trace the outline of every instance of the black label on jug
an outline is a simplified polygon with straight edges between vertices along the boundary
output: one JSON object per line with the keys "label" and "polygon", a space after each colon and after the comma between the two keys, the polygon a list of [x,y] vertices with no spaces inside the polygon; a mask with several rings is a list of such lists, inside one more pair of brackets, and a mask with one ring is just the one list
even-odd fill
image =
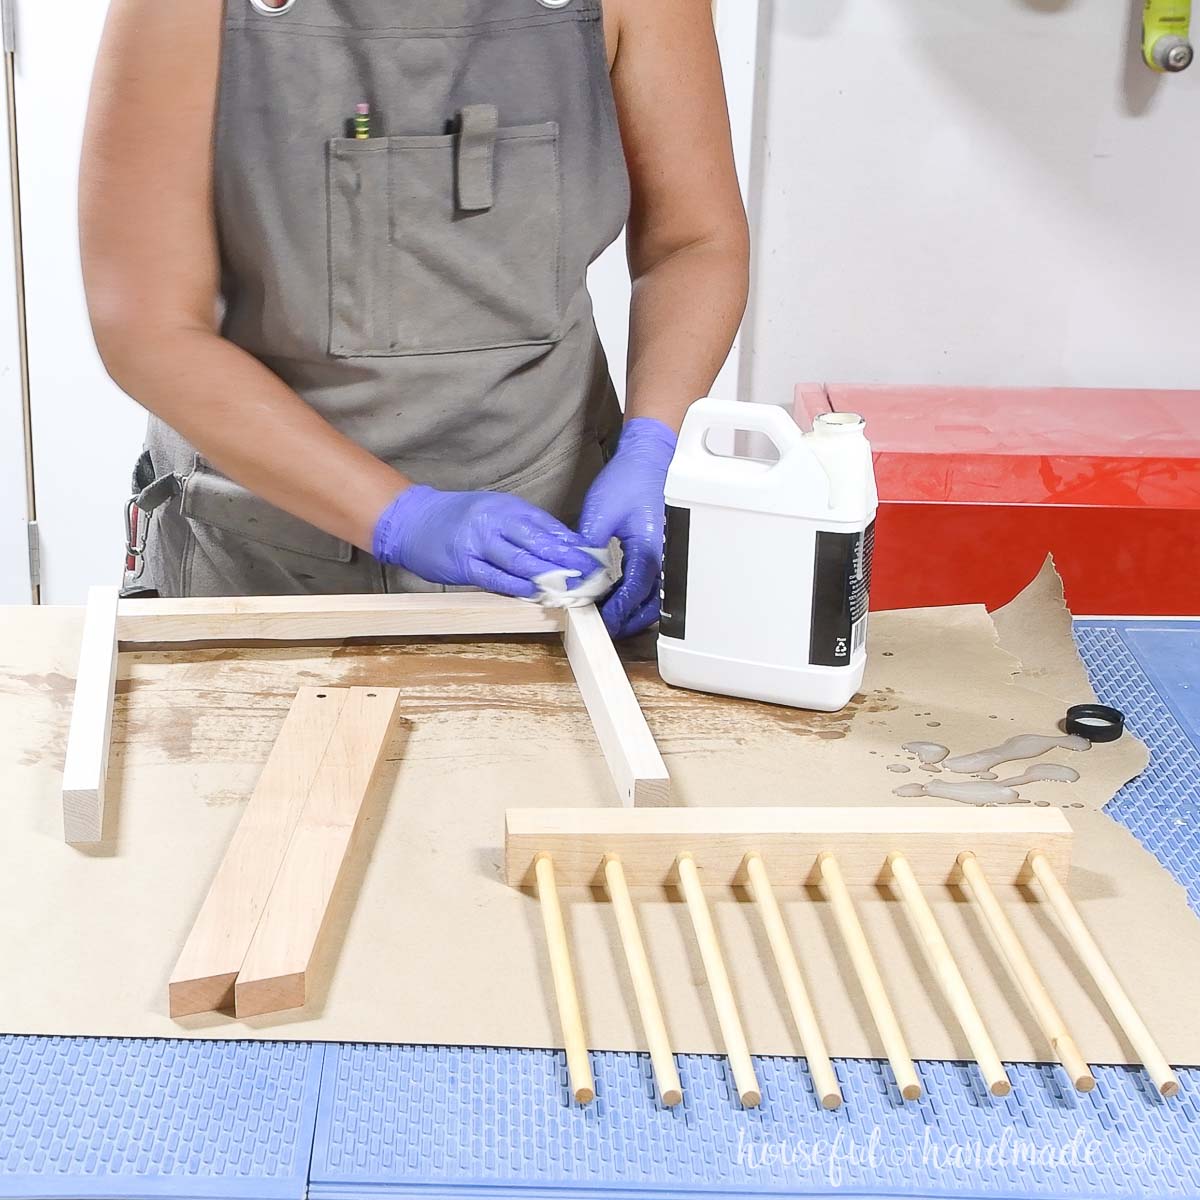
{"label": "black label on jug", "polygon": [[690,523],[690,509],[666,505],[664,564],[660,602],[660,635],[684,640],[686,627],[687,589]]}
{"label": "black label on jug", "polygon": [[864,533],[817,532],[816,539],[809,662],[814,666],[847,666],[856,652],[865,642],[875,528],[873,522]]}

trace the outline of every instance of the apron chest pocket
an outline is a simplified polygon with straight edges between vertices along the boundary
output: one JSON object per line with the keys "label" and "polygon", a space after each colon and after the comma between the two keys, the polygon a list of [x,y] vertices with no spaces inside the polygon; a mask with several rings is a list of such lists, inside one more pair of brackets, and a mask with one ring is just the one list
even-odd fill
{"label": "apron chest pocket", "polygon": [[447,353],[556,342],[561,336],[560,263],[561,211],[557,124],[498,128],[494,106],[463,109],[460,132],[451,135],[332,140],[328,148],[330,287],[330,353],[339,358]]}

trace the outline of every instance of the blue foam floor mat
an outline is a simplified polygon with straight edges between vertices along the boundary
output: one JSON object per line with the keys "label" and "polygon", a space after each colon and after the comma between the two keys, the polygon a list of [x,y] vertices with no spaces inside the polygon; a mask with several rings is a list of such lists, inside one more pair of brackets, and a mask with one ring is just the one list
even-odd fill
{"label": "blue foam floor mat", "polygon": [[1130,649],[1154,685],[1159,700],[1168,708],[1196,745],[1200,745],[1200,622],[1183,625],[1163,625],[1156,622],[1137,622],[1107,631],[1122,640]]}
{"label": "blue foam floor mat", "polygon": [[[598,1100],[586,1111],[570,1104],[561,1054],[418,1047],[341,1046],[326,1061],[311,1180],[312,1197],[446,1195],[467,1189],[501,1197],[532,1189],[551,1196],[614,1195],[627,1196],[776,1193],[849,1195],[1041,1197],[1200,1196],[1200,1070],[1181,1072],[1182,1096],[1164,1104],[1137,1068],[1099,1068],[1097,1090],[1086,1097],[1073,1092],[1056,1066],[1017,1065],[1010,1070],[1015,1091],[1003,1101],[987,1096],[970,1064],[922,1062],[918,1067],[928,1095],[915,1106],[900,1103],[883,1063],[842,1059],[836,1064],[847,1104],[833,1115],[818,1108],[803,1059],[758,1059],[765,1104],[747,1113],[733,1100],[722,1058],[680,1057],[686,1101],[674,1113],[658,1107],[648,1061],[641,1055],[593,1054]],[[1112,812],[1147,842],[1187,887],[1192,905],[1200,912],[1200,751],[1176,716],[1170,693],[1159,698],[1122,631],[1111,625],[1079,628],[1079,645],[1101,695],[1127,711],[1131,728],[1152,747],[1152,767],[1122,792]]]}
{"label": "blue foam floor mat", "polygon": [[311,1180],[312,1197],[448,1196],[465,1191],[504,1197],[535,1189],[540,1196],[672,1196],[834,1193],[883,1196],[1200,1196],[1200,1071],[1190,1072],[1182,1096],[1167,1106],[1132,1068],[1099,1068],[1096,1092],[1078,1097],[1055,1068],[1029,1065],[1012,1067],[1014,1093],[995,1101],[979,1086],[975,1067],[956,1063],[919,1063],[927,1097],[904,1105],[880,1062],[841,1059],[836,1065],[847,1103],[835,1114],[818,1108],[802,1061],[783,1058],[756,1059],[765,1099],[760,1110],[743,1111],[730,1093],[724,1061],[710,1056],[678,1056],[685,1101],[674,1111],[659,1108],[647,1062],[640,1054],[592,1054],[598,1099],[586,1110],[569,1103],[561,1055],[536,1051],[491,1052],[427,1047],[343,1046],[326,1061]]}
{"label": "blue foam floor mat", "polygon": [[[741,1111],[730,1092],[723,1058],[681,1056],[686,1102],[673,1112],[658,1108],[647,1059],[635,1054],[595,1054],[598,1101],[586,1110],[568,1103],[563,1055],[554,1052],[430,1047],[126,1041],[0,1037],[0,1200],[134,1196],[260,1200],[312,1197],[443,1196],[484,1192],[491,1196],[698,1196],[702,1193],[925,1197],[1011,1197],[1200,1196],[1200,1070],[1181,1071],[1182,1095],[1161,1102],[1138,1069],[1099,1067],[1095,1093],[1077,1096],[1054,1066],[1011,1067],[1014,1094],[1001,1101],[984,1094],[972,1065],[919,1063],[927,1094],[918,1104],[900,1105],[883,1063],[842,1059],[835,1064],[848,1103],[833,1115],[818,1109],[803,1059],[758,1059],[766,1103],[754,1112]],[[1152,766],[1113,801],[1109,811],[1160,857],[1200,912],[1200,734],[1189,674],[1200,677],[1200,623],[1116,623],[1080,622],[1078,642],[1101,697],[1125,709],[1131,729],[1152,747]]]}
{"label": "blue foam floor mat", "polygon": [[1099,697],[1125,711],[1128,728],[1150,748],[1150,765],[1144,773],[1121,790],[1105,811],[1132,831],[1186,890],[1192,910],[1200,914],[1200,724],[1200,711],[1193,688],[1200,685],[1200,652],[1185,659],[1186,647],[1200,645],[1200,621],[1164,623],[1131,622],[1119,624],[1082,621],[1076,627],[1077,643]]}
{"label": "blue foam floor mat", "polygon": [[179,1200],[300,1200],[306,1195],[324,1047],[310,1044],[15,1037],[0,1037],[0,1196],[65,1200],[72,1197],[157,1197]]}

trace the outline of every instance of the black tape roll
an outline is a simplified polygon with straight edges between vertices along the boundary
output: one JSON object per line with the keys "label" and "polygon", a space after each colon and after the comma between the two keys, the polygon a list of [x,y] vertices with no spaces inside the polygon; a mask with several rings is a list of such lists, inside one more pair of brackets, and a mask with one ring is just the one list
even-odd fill
{"label": "black tape roll", "polygon": [[1068,734],[1080,736],[1091,742],[1103,743],[1115,741],[1121,737],[1124,731],[1125,715],[1119,710],[1102,704],[1081,704],[1070,707],[1066,712],[1065,729]]}

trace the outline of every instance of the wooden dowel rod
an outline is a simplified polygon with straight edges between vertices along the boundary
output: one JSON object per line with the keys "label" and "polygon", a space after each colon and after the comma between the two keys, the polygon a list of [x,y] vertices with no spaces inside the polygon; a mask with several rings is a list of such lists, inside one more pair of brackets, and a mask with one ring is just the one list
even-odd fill
{"label": "wooden dowel rod", "polygon": [[670,1046],[668,1035],[635,910],[620,859],[612,854],[604,859],[604,871],[606,886],[615,914],[650,1055],[653,1070],[663,1105],[669,1107],[676,1105],[682,1100],[682,1088]]}
{"label": "wooden dowel rod", "polygon": [[974,854],[965,852],[957,858],[969,893],[982,914],[1037,1022],[1075,1087],[1079,1092],[1089,1092],[1095,1088],[1095,1078],[1080,1053],[1061,1016],[1031,962]]}
{"label": "wooden dowel rod", "polygon": [[553,981],[564,1040],[571,1089],[576,1101],[582,1105],[591,1102],[595,1095],[595,1085],[590,1065],[582,1018],[552,860],[548,855],[540,855],[535,862],[536,885],[547,941]]}
{"label": "wooden dowel rod", "polygon": [[905,856],[894,852],[887,859],[897,889],[929,956],[944,995],[967,1039],[990,1093],[996,1096],[1007,1096],[1011,1091],[1011,1083],[933,912]]}
{"label": "wooden dowel rod", "polygon": [[1029,865],[1054,910],[1077,954],[1086,966],[1117,1020],[1162,1096],[1171,1098],[1180,1091],[1179,1081],[1118,978],[1084,923],[1081,916],[1044,855],[1034,850],[1029,856]]}
{"label": "wooden dowel rod", "polygon": [[922,1087],[897,1020],[837,861],[832,854],[824,853],[818,857],[818,868],[840,930],[861,985],[902,1096],[906,1100],[920,1099]]}
{"label": "wooden dowel rod", "polygon": [[754,1069],[717,937],[694,860],[687,852],[678,856],[676,863],[680,886],[690,914],[727,1054],[741,1102],[745,1107],[754,1107],[761,1103],[761,1091]]}
{"label": "wooden dowel rod", "polygon": [[744,862],[754,899],[759,910],[784,988],[820,1102],[824,1108],[832,1110],[840,1107],[843,1097],[797,959],[762,858],[756,853],[752,852],[746,855]]}

